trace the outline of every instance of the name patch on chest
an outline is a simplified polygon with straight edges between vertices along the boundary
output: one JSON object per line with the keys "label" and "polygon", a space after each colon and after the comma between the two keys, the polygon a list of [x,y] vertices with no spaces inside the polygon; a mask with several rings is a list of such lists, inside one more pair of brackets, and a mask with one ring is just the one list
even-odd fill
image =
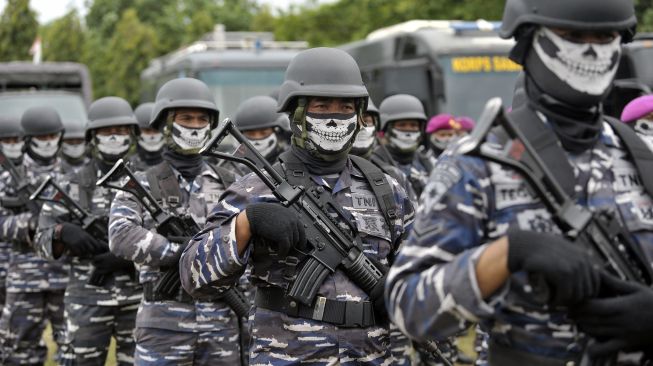
{"label": "name patch on chest", "polygon": [[374,195],[370,195],[357,193],[352,193],[352,204],[353,208],[358,209],[378,209],[378,206],[376,198]]}

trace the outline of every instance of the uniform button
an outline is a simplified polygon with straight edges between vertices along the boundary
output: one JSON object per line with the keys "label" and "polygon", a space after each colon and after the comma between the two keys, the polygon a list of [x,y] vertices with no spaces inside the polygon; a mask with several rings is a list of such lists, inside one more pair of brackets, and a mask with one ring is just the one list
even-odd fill
{"label": "uniform button", "polygon": [[289,304],[289,305],[291,308],[295,308],[297,305],[295,301],[291,301]]}
{"label": "uniform button", "polygon": [[229,237],[230,236],[226,235],[224,236],[223,236],[222,240],[224,241],[222,242],[228,243],[229,241]]}

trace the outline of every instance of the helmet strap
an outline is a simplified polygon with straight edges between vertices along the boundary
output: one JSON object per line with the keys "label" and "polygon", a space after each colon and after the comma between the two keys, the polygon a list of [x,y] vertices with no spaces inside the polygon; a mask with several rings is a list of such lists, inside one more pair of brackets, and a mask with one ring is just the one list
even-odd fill
{"label": "helmet strap", "polygon": [[292,120],[294,124],[301,127],[300,136],[293,134],[292,138],[295,145],[302,148],[306,148],[305,143],[308,138],[308,133],[306,125],[306,112],[307,98],[301,96],[298,100],[297,106],[294,111]]}

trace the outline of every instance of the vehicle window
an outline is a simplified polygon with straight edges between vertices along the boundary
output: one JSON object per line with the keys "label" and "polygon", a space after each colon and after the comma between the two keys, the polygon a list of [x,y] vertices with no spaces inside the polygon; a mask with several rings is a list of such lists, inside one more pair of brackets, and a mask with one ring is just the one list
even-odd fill
{"label": "vehicle window", "polygon": [[272,69],[216,69],[199,71],[198,78],[206,83],[211,89],[215,97],[220,113],[220,118],[232,117],[240,103],[249,98],[259,95],[267,95],[282,84],[284,80],[285,68],[276,68]]}
{"label": "vehicle window", "polygon": [[0,110],[6,114],[20,116],[27,109],[34,106],[50,106],[56,109],[65,125],[68,125],[67,121],[84,122],[88,119],[85,105],[80,95],[72,94],[35,93],[27,93],[16,95],[4,95],[0,94]]}
{"label": "vehicle window", "polygon": [[493,97],[501,97],[506,107],[511,105],[515,82],[522,67],[510,61],[507,57],[494,55],[470,56],[447,56],[438,58],[444,75],[444,89],[445,100],[440,107],[440,111],[456,115],[462,115],[477,119],[481,114],[486,102]]}

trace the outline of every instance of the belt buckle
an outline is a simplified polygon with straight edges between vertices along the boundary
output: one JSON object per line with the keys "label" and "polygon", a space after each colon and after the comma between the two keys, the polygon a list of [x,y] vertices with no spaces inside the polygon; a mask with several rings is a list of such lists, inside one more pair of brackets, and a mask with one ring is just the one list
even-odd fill
{"label": "belt buckle", "polygon": [[321,296],[317,296],[316,299],[316,303],[315,303],[313,312],[312,317],[313,320],[322,321],[325,309],[326,302],[326,298]]}
{"label": "belt buckle", "polygon": [[364,302],[360,301],[347,301],[345,308],[345,327],[364,327]]}

